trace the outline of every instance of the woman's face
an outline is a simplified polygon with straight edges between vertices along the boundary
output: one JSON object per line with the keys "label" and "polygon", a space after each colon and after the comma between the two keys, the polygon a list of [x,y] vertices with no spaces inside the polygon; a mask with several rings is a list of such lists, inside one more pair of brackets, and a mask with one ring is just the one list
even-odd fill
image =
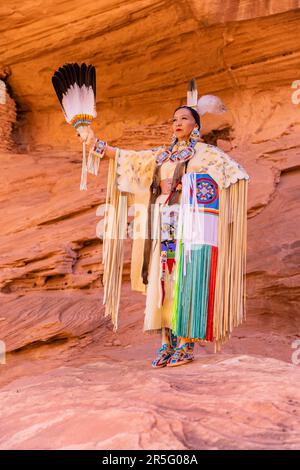
{"label": "woman's face", "polygon": [[188,140],[192,131],[196,125],[196,122],[192,114],[187,108],[182,108],[177,110],[174,114],[173,119],[173,126],[172,124],[174,134],[175,134],[179,141],[184,140]]}

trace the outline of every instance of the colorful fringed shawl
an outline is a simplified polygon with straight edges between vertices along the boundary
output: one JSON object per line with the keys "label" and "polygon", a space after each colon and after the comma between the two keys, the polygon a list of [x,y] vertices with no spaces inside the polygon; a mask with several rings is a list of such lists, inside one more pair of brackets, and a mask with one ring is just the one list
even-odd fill
{"label": "colorful fringed shawl", "polygon": [[188,173],[182,177],[182,195],[179,213],[176,254],[176,267],[174,293],[172,327],[175,334],[179,336],[216,342],[216,348],[219,349],[221,343],[230,337],[233,327],[237,326],[245,319],[246,311],[245,307],[246,287],[245,279],[246,269],[247,182],[242,179],[227,188],[220,188],[217,183],[208,173]]}

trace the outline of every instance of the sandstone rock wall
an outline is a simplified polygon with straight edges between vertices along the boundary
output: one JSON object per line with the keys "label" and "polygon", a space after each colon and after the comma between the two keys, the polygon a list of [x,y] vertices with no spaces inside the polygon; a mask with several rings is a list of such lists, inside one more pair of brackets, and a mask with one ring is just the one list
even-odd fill
{"label": "sandstone rock wall", "polygon": [[[231,156],[242,163],[250,174],[248,234],[248,312],[279,314],[294,317],[298,315],[299,293],[299,132],[300,128],[299,107],[291,98],[295,90],[292,85],[299,77],[300,6],[298,1],[266,2],[238,1],[225,2],[217,1],[110,1],[73,3],[44,1],[41,5],[27,0],[22,3],[11,1],[3,7],[0,44],[0,76],[4,74],[14,97],[7,97],[8,110],[0,115],[1,123],[6,118],[5,137],[1,139],[1,199],[0,284],[2,297],[9,300],[24,294],[30,303],[30,295],[50,290],[59,293],[98,292],[101,285],[101,241],[96,237],[97,209],[104,201],[107,165],[103,162],[98,178],[89,175],[89,192],[79,192],[81,148],[74,131],[65,122],[51,83],[52,73],[63,63],[73,61],[93,63],[97,70],[97,102],[98,116],[94,124],[96,134],[120,146],[137,149],[168,142],[170,135],[170,120],[175,107],[185,102],[186,84],[191,77],[196,77],[200,93],[218,94],[228,106],[228,112],[221,116],[205,115],[202,120],[204,137],[223,147]],[[18,106],[16,130],[13,136],[9,133],[10,123],[15,119],[13,100]],[[125,267],[125,280],[129,271],[129,248],[128,244]],[[16,147],[12,149],[9,143],[12,139]]]}
{"label": "sandstone rock wall", "polygon": [[[149,0],[23,1],[11,0],[0,6],[0,78],[6,82],[5,103],[0,103],[0,399],[0,449],[299,449],[299,319],[300,277],[299,207],[300,105],[295,97],[297,82],[300,78],[300,2],[296,0]],[[64,63],[75,61],[95,64],[97,71],[97,118],[93,126],[96,134],[121,147],[139,149],[168,142],[170,138],[170,121],[174,108],[185,102],[187,80],[195,76],[201,94],[211,93],[220,95],[229,110],[222,116],[204,115],[203,122],[204,139],[221,147],[244,165],[250,175],[248,213],[247,322],[235,330],[231,339],[217,355],[210,346],[196,345],[196,361],[182,368],[150,369],[160,338],[142,334],[145,296],[129,291],[129,242],[126,246],[124,277],[120,311],[120,327],[117,333],[112,332],[110,319],[103,318],[101,244],[96,231],[105,197],[107,162],[102,161],[98,178],[89,174],[88,191],[79,191],[81,164],[81,147],[73,130],[65,122],[51,83],[52,72]]]}

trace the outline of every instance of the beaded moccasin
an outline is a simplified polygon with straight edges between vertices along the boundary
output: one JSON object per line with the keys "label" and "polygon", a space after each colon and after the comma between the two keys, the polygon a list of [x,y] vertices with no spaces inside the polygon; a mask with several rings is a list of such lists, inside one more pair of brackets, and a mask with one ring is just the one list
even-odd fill
{"label": "beaded moccasin", "polygon": [[187,342],[176,348],[172,356],[168,359],[167,364],[168,367],[173,367],[185,364],[193,361],[194,359],[194,343],[191,343]]}

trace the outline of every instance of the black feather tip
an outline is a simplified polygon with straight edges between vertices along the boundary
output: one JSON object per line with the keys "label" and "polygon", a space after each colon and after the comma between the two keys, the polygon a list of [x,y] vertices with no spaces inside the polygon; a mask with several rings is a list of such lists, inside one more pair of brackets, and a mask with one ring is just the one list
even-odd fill
{"label": "black feather tip", "polygon": [[78,63],[68,63],[56,70],[52,77],[52,83],[60,103],[62,106],[63,95],[67,92],[70,87],[76,83],[77,83],[80,88],[84,85],[92,87],[95,98],[96,100],[96,73],[95,66],[91,65],[87,65],[83,62],[80,66]]}
{"label": "black feather tip", "polygon": [[191,79],[188,83],[188,91],[192,92],[197,90],[197,86],[195,78]]}

